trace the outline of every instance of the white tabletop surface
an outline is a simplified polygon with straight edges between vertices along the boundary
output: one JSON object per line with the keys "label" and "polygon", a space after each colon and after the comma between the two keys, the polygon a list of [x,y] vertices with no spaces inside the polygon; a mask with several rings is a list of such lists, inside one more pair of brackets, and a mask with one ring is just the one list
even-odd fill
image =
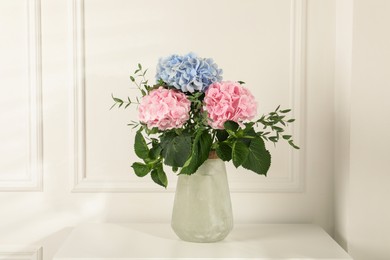
{"label": "white tabletop surface", "polygon": [[295,259],[336,259],[351,260],[347,253],[322,229],[318,226],[307,224],[237,224],[225,240],[217,243],[194,243],[181,241],[172,231],[169,224],[137,224],[92,223],[79,226],[74,229],[56,254],[53,260],[95,260],[108,259],[112,260],[141,259],[189,259],[193,258],[214,259]]}

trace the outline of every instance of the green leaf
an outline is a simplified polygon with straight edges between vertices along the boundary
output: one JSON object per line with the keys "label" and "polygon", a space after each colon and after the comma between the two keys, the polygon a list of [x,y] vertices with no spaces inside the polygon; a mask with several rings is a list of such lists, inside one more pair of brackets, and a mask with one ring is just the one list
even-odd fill
{"label": "green leaf", "polygon": [[243,131],[244,136],[249,136],[253,137],[257,136],[257,135],[254,129],[253,130],[253,125],[251,126],[247,126]]}
{"label": "green leaf", "polygon": [[291,109],[285,109],[287,110],[282,110],[279,112],[283,113],[287,113],[291,111]]}
{"label": "green leaf", "polygon": [[252,128],[253,129],[254,124],[255,126],[255,122],[246,122],[248,123],[244,123],[245,127],[245,129],[249,129]]}
{"label": "green leaf", "polygon": [[160,86],[165,85],[167,84],[160,78],[161,79],[158,79],[156,86]]}
{"label": "green leaf", "polygon": [[290,119],[286,121],[289,123],[291,123],[295,121],[295,119]]}
{"label": "green leaf", "polygon": [[148,135],[157,134],[159,130],[157,127],[154,127],[150,129],[148,128],[145,129],[147,134]]}
{"label": "green leaf", "polygon": [[191,136],[183,134],[181,135],[177,135],[173,133],[173,135],[166,136],[162,142],[163,149],[162,154],[164,158],[164,164],[171,166],[182,167],[190,155],[191,151]]}
{"label": "green leaf", "polygon": [[159,185],[164,187],[165,189],[167,186],[168,182],[166,174],[163,169],[163,167],[161,163],[159,164],[152,170],[151,175],[152,180]]}
{"label": "green leaf", "polygon": [[212,138],[206,129],[201,135],[197,144],[199,149],[200,156],[199,160],[200,164],[199,167],[205,161],[207,160],[211,149],[212,142]]}
{"label": "green leaf", "polygon": [[242,85],[243,84],[245,84],[245,82],[243,81],[237,81],[238,83]]}
{"label": "green leaf", "polygon": [[130,76],[131,81],[134,82],[135,80],[136,79],[132,76]]}
{"label": "green leaf", "polygon": [[152,180],[157,184],[161,186],[166,188],[166,185],[161,181],[159,177],[158,171],[159,170],[156,169],[152,170],[151,175]]}
{"label": "green leaf", "polygon": [[280,127],[274,126],[273,125],[273,129],[277,131],[278,132],[284,132],[284,129]]}
{"label": "green leaf", "polygon": [[142,66],[139,62],[138,65],[138,69],[142,70]]}
{"label": "green leaf", "polygon": [[112,95],[112,99],[116,102],[118,103],[122,103],[125,102],[121,99],[117,98]]}
{"label": "green leaf", "polygon": [[289,135],[283,135],[283,137],[282,135],[283,139],[287,140],[291,138],[293,136]]}
{"label": "green leaf", "polygon": [[159,157],[162,150],[161,146],[160,145],[156,145],[150,149],[149,153],[149,157],[152,159],[157,159]]}
{"label": "green leaf", "polygon": [[251,170],[258,174],[265,175],[267,175],[267,173],[270,167],[271,163],[271,156],[268,150],[266,150],[264,142],[261,138],[254,138],[256,139],[252,139],[249,148],[249,152],[246,159],[243,163],[242,166],[247,169]]}
{"label": "green leaf", "polygon": [[239,127],[238,123],[237,123],[233,121],[229,120],[224,123],[224,127],[226,130],[235,131],[236,131]]}
{"label": "green leaf", "polygon": [[232,157],[233,163],[236,168],[240,166],[246,159],[248,155],[249,151],[248,147],[242,142],[237,140],[237,141],[233,143],[232,152]]}
{"label": "green leaf", "polygon": [[135,138],[134,149],[137,156],[142,159],[145,159],[149,157],[149,149],[143,136],[141,132],[139,131],[136,132]]}
{"label": "green leaf", "polygon": [[196,172],[200,165],[199,162],[199,149],[197,145],[194,145],[192,151],[191,155],[187,160],[181,170],[179,174],[185,174],[190,175]]}
{"label": "green leaf", "polygon": [[250,143],[253,138],[257,137],[258,136],[253,137],[251,136],[248,138],[238,138],[237,140],[243,143],[248,147],[249,147]]}
{"label": "green leaf", "polygon": [[166,174],[163,169],[162,164],[160,168],[159,166],[157,169],[158,177],[160,181],[163,185],[166,188],[168,184],[168,182]]}
{"label": "green leaf", "polygon": [[209,151],[210,153],[212,143],[212,139],[210,135],[207,130],[198,130],[195,137],[192,148],[191,153],[191,155],[185,163],[183,167],[180,172],[180,174],[187,174],[189,175],[195,173],[198,168],[208,159]]}
{"label": "green leaf", "polygon": [[296,149],[300,149],[300,147],[299,147],[293,143],[293,140],[289,140],[289,142],[288,142],[292,147]]}
{"label": "green leaf", "polygon": [[160,144],[163,150],[165,150],[168,145],[173,139],[173,138],[177,136],[173,131],[167,131],[169,132],[164,132],[162,136],[161,134],[160,140]]}
{"label": "green leaf", "polygon": [[150,168],[149,166],[142,163],[136,162],[134,163],[133,163],[131,167],[132,167],[135,173],[138,177],[143,177],[149,173],[151,169]]}
{"label": "green leaf", "polygon": [[216,152],[219,158],[220,158],[224,161],[230,161],[232,158],[232,149],[227,143],[223,142],[221,143],[220,143],[216,149]]}
{"label": "green leaf", "polygon": [[220,129],[216,130],[216,135],[219,142],[222,142],[226,140],[229,136],[229,135],[226,130],[223,130]]}

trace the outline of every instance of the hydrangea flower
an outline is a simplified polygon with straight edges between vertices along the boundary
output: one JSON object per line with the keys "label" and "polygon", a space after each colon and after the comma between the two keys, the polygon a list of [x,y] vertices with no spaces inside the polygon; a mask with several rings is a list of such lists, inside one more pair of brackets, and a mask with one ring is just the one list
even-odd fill
{"label": "hydrangea flower", "polygon": [[257,105],[254,97],[250,92],[250,91],[237,82],[226,81],[219,83],[217,82],[210,85],[205,94],[204,105],[205,103],[204,109],[207,111],[209,120],[208,123],[213,129],[224,129],[223,125],[226,121],[231,120],[240,124],[244,121],[252,119],[257,114]]}
{"label": "hydrangea flower", "polygon": [[160,59],[157,67],[156,80],[162,80],[169,85],[184,92],[188,92],[201,91],[205,92],[209,85],[215,82],[222,80],[222,69],[218,69],[217,64],[211,59],[200,58],[195,53],[190,53],[183,56],[177,55],[173,55]]}
{"label": "hydrangea flower", "polygon": [[156,127],[161,130],[164,130],[182,127],[189,118],[189,114],[191,102],[187,98],[185,94],[172,89],[166,89],[162,87],[158,87],[160,88],[153,90],[147,95],[143,97],[138,108],[139,116],[139,120],[147,125],[149,129]]}

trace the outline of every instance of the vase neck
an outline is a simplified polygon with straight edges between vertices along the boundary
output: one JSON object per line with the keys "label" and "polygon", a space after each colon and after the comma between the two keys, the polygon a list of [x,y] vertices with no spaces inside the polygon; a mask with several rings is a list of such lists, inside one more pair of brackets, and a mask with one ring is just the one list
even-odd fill
{"label": "vase neck", "polygon": [[219,158],[215,150],[211,150],[209,154],[208,159],[219,159]]}
{"label": "vase neck", "polygon": [[226,170],[224,162],[218,157],[214,159],[207,159],[198,169],[195,174],[200,175],[206,175],[210,176],[211,175],[215,175],[226,174]]}

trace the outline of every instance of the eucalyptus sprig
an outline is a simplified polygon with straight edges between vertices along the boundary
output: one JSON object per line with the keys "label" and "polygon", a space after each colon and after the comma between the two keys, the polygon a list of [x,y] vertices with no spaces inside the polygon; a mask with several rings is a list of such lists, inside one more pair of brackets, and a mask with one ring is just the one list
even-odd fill
{"label": "eucalyptus sprig", "polygon": [[[292,147],[296,149],[301,149],[296,145],[295,145],[291,135],[284,134],[284,128],[290,123],[294,122],[296,119],[286,119],[286,114],[292,110],[290,109],[281,110],[279,105],[275,110],[266,115],[263,115],[260,119],[256,121],[256,124],[263,124],[263,131],[259,132],[259,134],[264,140],[273,142],[274,144],[279,141],[281,137],[289,143]],[[270,137],[269,134],[274,134]]]}
{"label": "eucalyptus sprig", "polygon": [[[148,81],[145,77],[147,73],[148,69],[144,70],[142,66],[139,62],[137,68],[130,77],[131,82],[133,83],[140,92],[142,96],[142,97],[148,94],[154,87],[154,86],[149,86]],[[118,106],[119,109],[121,107],[125,104],[124,109],[128,108],[129,106],[133,104],[138,105],[140,104],[139,99],[138,97],[135,97],[135,101],[128,97],[126,99],[122,99],[117,97],[115,97],[112,93],[111,96],[114,102],[110,109],[115,108],[113,107]]]}
{"label": "eucalyptus sprig", "polygon": [[138,97],[136,97],[136,101],[132,101],[129,96],[128,98],[127,96],[127,100],[123,100],[119,98],[113,96],[113,93],[112,96],[113,101],[114,99],[114,103],[111,107],[110,110],[116,106],[117,104],[118,108],[125,104],[124,108],[126,109],[128,107],[132,104],[135,104],[140,105]]}
{"label": "eucalyptus sprig", "polygon": [[[149,69],[143,70],[142,64],[138,63],[138,68],[134,71],[133,75],[130,76],[130,80],[135,84],[140,91],[142,95],[143,96],[147,95],[152,88],[149,84],[148,86],[148,81],[145,77],[146,74],[148,70]],[[138,78],[138,82],[137,80]]]}

